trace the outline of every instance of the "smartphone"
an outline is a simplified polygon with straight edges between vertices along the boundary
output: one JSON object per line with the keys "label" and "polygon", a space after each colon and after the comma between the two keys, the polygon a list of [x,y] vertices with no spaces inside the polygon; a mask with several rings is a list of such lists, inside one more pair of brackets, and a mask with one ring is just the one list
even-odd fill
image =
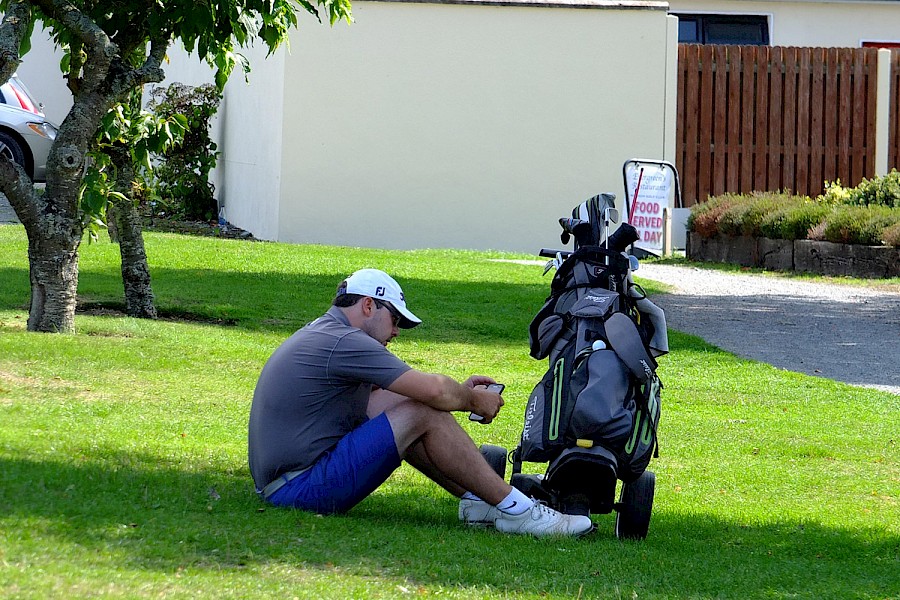
{"label": "smartphone", "polygon": [[[500,394],[502,393],[505,388],[505,384],[496,383],[487,385],[487,390]],[[470,413],[469,420],[477,422],[483,421],[483,417],[475,413]]]}

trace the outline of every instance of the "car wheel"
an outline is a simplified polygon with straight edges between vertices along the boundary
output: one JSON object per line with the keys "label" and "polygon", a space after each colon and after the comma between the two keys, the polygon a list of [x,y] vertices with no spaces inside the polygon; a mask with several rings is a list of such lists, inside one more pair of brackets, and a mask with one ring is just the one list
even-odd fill
{"label": "car wheel", "polygon": [[649,528],[655,491],[655,473],[646,470],[638,479],[630,483],[623,484],[622,490],[616,516],[615,532],[618,539],[629,539],[642,540],[646,538]]}
{"label": "car wheel", "polygon": [[0,156],[17,163],[25,168],[25,156],[22,148],[18,141],[6,132],[0,132]]}
{"label": "car wheel", "polygon": [[494,445],[484,444],[480,448],[481,453],[494,471],[503,479],[505,479],[507,460],[507,452],[506,448]]}

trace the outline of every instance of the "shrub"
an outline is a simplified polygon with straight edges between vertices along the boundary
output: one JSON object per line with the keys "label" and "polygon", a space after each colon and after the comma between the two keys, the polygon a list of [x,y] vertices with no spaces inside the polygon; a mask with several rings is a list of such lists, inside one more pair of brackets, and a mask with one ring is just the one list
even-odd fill
{"label": "shrub", "polygon": [[823,220],[809,229],[807,233],[807,238],[810,240],[821,241],[825,241],[825,230],[827,225],[827,221]]}
{"label": "shrub", "polygon": [[[765,237],[788,240],[807,239],[853,244],[878,245],[885,243],[892,246],[899,234],[892,227],[900,221],[900,209],[878,204],[852,204],[851,199],[857,192],[856,188],[844,188],[837,182],[827,183],[826,194],[814,200],[806,196],[791,195],[787,192],[753,192],[749,194],[725,194],[711,198],[705,203],[692,207],[688,223],[689,230],[707,238],[719,235]],[[900,182],[900,173],[894,171],[896,176]]]}
{"label": "shrub", "polygon": [[[749,194],[727,194],[710,198],[708,202],[694,207],[688,223],[689,229],[698,233],[704,237],[712,237],[718,234],[733,236],[763,236],[790,239],[804,238],[810,222],[818,219],[817,215],[826,209],[811,209],[815,204],[809,197],[792,195],[788,192],[753,192]],[[785,237],[780,231],[782,223],[789,218],[783,229],[794,237]]]}
{"label": "shrub", "polygon": [[222,94],[211,84],[194,87],[175,82],[166,87],[153,89],[148,107],[160,117],[168,118],[179,113],[187,118],[188,126],[183,142],[157,157],[162,162],[154,171],[157,192],[166,212],[174,216],[187,219],[210,220],[216,215],[217,205],[214,195],[214,187],[209,181],[209,172],[215,167],[218,155],[217,146],[209,136],[210,119],[217,113]]}
{"label": "shrub", "polygon": [[731,205],[739,201],[742,196],[735,194],[724,194],[723,196],[711,197],[705,202],[692,206],[687,225],[689,231],[695,232],[702,237],[707,238],[712,238],[719,234],[719,218]]}
{"label": "shrub", "polygon": [[886,246],[900,247],[900,221],[886,228],[883,233],[883,240]]}
{"label": "shrub", "polygon": [[860,206],[885,206],[895,208],[900,208],[900,172],[893,168],[889,174],[871,179],[864,178],[855,188],[845,188],[840,185],[840,179],[832,183],[826,182],[826,189],[822,199],[827,203]]}
{"label": "shrub", "polygon": [[827,218],[822,229],[822,237],[827,241],[838,243],[872,245],[882,245],[885,230],[890,227],[900,222],[900,210],[884,206],[842,206],[836,208]]}
{"label": "shrub", "polygon": [[739,236],[743,234],[743,224],[747,214],[750,211],[753,200],[747,196],[740,195],[734,197],[727,207],[720,214],[717,221],[717,229],[720,234],[730,236]]}
{"label": "shrub", "polygon": [[743,234],[756,237],[763,236],[762,225],[766,222],[776,213],[798,205],[805,200],[809,201],[808,197],[794,196],[787,192],[755,192],[750,195],[754,198],[744,213],[741,229]]}
{"label": "shrub", "polygon": [[766,215],[760,224],[760,233],[767,238],[791,240],[806,239],[810,230],[823,222],[827,214],[831,213],[831,208],[822,203],[814,201],[807,197],[795,197],[798,199]]}
{"label": "shrub", "polygon": [[852,204],[851,197],[852,188],[846,188],[841,185],[840,178],[832,182],[824,181],[825,192],[818,198],[820,202],[830,205],[843,205]]}

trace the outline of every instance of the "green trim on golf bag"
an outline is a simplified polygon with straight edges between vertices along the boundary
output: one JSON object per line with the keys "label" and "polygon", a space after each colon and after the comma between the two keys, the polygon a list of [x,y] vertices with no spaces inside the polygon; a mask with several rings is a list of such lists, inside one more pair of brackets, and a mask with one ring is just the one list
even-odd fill
{"label": "green trim on golf bag", "polygon": [[619,478],[626,482],[634,481],[645,471],[651,459],[658,456],[657,429],[661,414],[661,390],[663,386],[659,377],[654,374],[649,380],[636,386],[636,409],[630,436],[621,453],[618,453],[619,465],[617,474]]}
{"label": "green trim on golf bag", "polygon": [[553,370],[553,392],[551,402],[550,425],[548,435],[549,441],[555,441],[559,439],[559,433],[560,413],[562,405],[565,377],[565,371],[566,361],[564,355],[556,361]]}
{"label": "green trim on golf bag", "polygon": [[568,349],[559,355],[532,392],[526,409],[525,424],[522,433],[520,444],[525,460],[533,462],[544,462],[558,455],[567,445],[566,434],[574,405],[570,400],[571,388],[567,383],[571,377],[571,367],[574,357],[574,345],[570,345]]}

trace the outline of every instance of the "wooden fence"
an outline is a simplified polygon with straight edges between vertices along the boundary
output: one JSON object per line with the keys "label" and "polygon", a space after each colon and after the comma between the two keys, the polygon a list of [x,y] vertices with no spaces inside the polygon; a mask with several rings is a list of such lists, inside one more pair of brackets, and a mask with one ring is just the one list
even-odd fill
{"label": "wooden fence", "polygon": [[[679,44],[676,163],[682,182],[685,207],[725,192],[788,189],[796,193],[816,196],[824,190],[824,181],[839,179],[846,185],[856,185],[862,178],[874,176],[877,49],[806,48]],[[892,134],[891,165],[899,154],[900,132]],[[897,101],[893,100],[892,124],[900,124]]]}

